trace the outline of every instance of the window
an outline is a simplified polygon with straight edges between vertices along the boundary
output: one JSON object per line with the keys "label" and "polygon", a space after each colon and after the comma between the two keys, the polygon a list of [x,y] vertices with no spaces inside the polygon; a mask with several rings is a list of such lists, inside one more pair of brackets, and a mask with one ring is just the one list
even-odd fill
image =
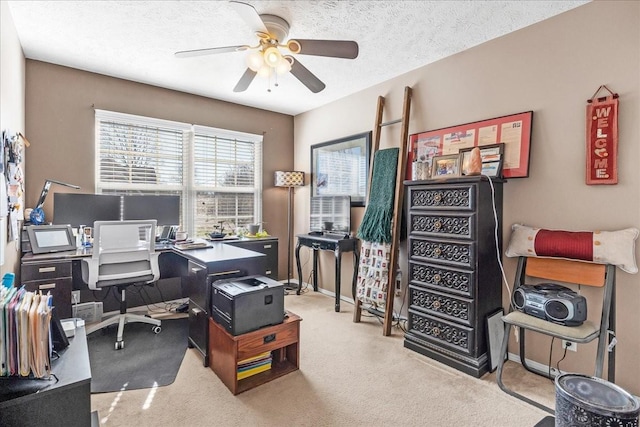
{"label": "window", "polygon": [[106,111],[96,109],[96,193],[112,194],[181,195],[181,225],[190,235],[204,237],[215,229],[232,230],[236,227],[261,222],[262,158],[262,136],[242,133],[201,126]]}

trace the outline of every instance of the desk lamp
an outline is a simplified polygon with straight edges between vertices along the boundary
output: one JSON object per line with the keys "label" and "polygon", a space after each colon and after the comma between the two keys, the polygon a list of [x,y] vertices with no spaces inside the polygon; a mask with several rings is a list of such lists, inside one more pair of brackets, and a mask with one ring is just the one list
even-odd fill
{"label": "desk lamp", "polygon": [[45,201],[47,195],[49,191],[51,184],[57,184],[76,189],[80,189],[80,186],[75,185],[51,179],[47,179],[42,189],[41,194],[35,207],[30,214],[30,220],[32,224],[39,225],[44,224],[45,220],[45,216],[42,207]]}
{"label": "desk lamp", "polygon": [[298,171],[275,171],[275,187],[281,187],[288,188],[288,220],[287,227],[288,231],[287,244],[287,281],[286,288],[291,289],[292,287],[290,282],[291,276],[291,252],[292,230],[292,202],[293,188],[304,186],[304,172]]}

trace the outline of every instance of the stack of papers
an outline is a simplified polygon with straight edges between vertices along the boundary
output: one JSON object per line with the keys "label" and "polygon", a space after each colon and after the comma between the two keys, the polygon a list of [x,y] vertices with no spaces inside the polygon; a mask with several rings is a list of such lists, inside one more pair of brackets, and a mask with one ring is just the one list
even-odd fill
{"label": "stack of papers", "polygon": [[14,376],[42,378],[50,376],[51,347],[50,324],[52,312],[52,298],[50,294],[27,292],[24,288],[6,287],[0,287],[0,376]]}
{"label": "stack of papers", "polygon": [[211,248],[212,246],[205,242],[186,242],[184,243],[177,243],[174,245],[177,249],[182,250],[198,249]]}
{"label": "stack of papers", "polygon": [[237,380],[243,379],[271,369],[272,363],[272,356],[270,351],[267,351],[256,356],[239,361],[237,365]]}

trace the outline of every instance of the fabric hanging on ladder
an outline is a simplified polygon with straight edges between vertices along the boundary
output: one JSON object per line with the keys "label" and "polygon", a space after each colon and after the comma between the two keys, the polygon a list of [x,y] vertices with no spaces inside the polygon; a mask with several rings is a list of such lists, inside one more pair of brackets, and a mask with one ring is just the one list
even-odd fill
{"label": "fabric hanging on ladder", "polygon": [[357,237],[365,241],[377,243],[391,243],[392,239],[392,228],[393,208],[395,196],[396,177],[399,149],[397,148],[391,148],[389,149],[379,150],[374,157],[373,172],[369,192],[369,201],[364,216],[357,233]]}
{"label": "fabric hanging on ladder", "polygon": [[389,278],[389,264],[391,251],[393,211],[399,151],[398,147],[377,151],[374,157],[373,171],[368,204],[357,235],[362,241],[356,289],[356,298],[362,302],[378,307],[385,307]]}

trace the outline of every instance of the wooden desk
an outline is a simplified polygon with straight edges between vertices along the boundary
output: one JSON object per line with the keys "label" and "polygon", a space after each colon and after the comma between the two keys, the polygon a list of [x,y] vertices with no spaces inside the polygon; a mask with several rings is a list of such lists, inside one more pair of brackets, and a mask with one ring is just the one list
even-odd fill
{"label": "wooden desk", "polygon": [[301,234],[297,236],[297,243],[295,252],[299,282],[297,293],[299,295],[301,290],[302,278],[302,273],[299,254],[301,246],[309,247],[313,249],[313,285],[314,291],[318,290],[318,281],[317,277],[318,271],[318,259],[317,254],[318,250],[324,250],[333,251],[335,256],[335,311],[340,312],[341,265],[342,252],[353,252],[354,256],[354,269],[352,283],[352,295],[355,300],[355,292],[357,277],[359,259],[358,242],[358,238],[348,238],[338,239],[321,235]]}
{"label": "wooden desk", "polygon": [[84,327],[78,327],[75,332],[75,336],[70,339],[70,345],[61,352],[60,358],[52,362],[52,373],[56,376],[48,380],[33,380],[4,377],[0,379],[0,426],[10,426],[49,427],[53,426],[78,427],[92,426],[91,401],[91,371],[86,336]]}
{"label": "wooden desk", "polygon": [[[209,318],[209,355],[211,362],[211,368],[234,395],[255,387],[299,369],[299,324],[302,319],[294,313],[287,312],[288,315],[282,324],[270,326],[236,336],[231,335],[220,324]],[[272,364],[271,369],[240,380],[237,379],[237,365],[239,361],[267,352],[272,351]]]}

